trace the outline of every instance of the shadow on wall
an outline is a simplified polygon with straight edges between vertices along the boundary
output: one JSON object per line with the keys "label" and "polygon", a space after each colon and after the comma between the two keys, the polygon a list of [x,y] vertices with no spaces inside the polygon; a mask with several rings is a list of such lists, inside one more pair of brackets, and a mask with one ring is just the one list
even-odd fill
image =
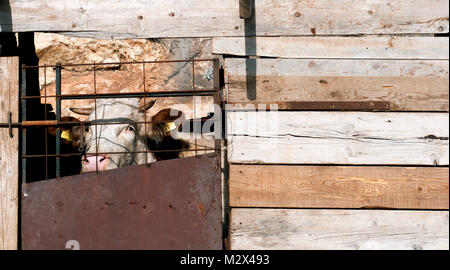
{"label": "shadow on wall", "polygon": [[[255,0],[249,0],[249,5],[251,8],[251,14],[249,18],[244,19],[245,41],[245,51],[247,56],[257,56],[256,47],[256,27],[255,16],[256,18],[255,11]],[[247,70],[246,78],[247,98],[250,100],[256,100],[256,74],[257,72],[256,59],[252,58],[246,58],[246,72]]]}
{"label": "shadow on wall", "polygon": [[0,31],[3,32],[12,32],[12,23],[11,10],[9,0],[0,0]]}
{"label": "shadow on wall", "polygon": [[16,40],[15,35],[12,31],[12,23],[11,10],[9,0],[0,0],[0,56],[18,56],[17,44]]}

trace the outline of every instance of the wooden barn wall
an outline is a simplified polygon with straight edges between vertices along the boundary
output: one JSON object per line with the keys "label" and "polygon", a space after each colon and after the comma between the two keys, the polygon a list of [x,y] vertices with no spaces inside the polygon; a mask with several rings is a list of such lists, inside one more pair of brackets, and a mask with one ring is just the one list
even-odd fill
{"label": "wooden barn wall", "polygon": [[[316,28],[316,36],[308,36],[307,32],[297,36],[219,37],[213,38],[213,53],[224,56],[225,91],[224,97],[228,105],[238,106],[226,113],[229,202],[231,208],[228,244],[230,249],[449,249],[449,231],[449,61],[449,36],[431,36],[427,24],[418,25],[414,31],[393,27],[375,29],[369,19],[367,27],[362,31],[340,23],[340,32],[332,20],[327,30]],[[379,6],[412,4],[407,9],[421,8],[420,2],[401,1],[377,1]],[[275,104],[281,111],[268,113],[269,104]],[[392,19],[407,11],[392,9]],[[315,1],[312,5],[316,7],[326,2],[332,6],[335,1]],[[262,112],[251,108],[259,104],[264,104]],[[445,9],[449,3],[436,3],[437,7]],[[448,14],[442,17],[441,23],[448,24]],[[361,12],[360,7],[353,7],[349,12]],[[364,33],[370,35],[346,36],[351,33]],[[309,9],[297,17],[308,16]],[[412,21],[412,13],[403,18]],[[430,8],[434,2],[422,3]]]}
{"label": "wooden barn wall", "polygon": [[110,0],[87,1],[83,0],[9,0],[0,2],[0,32],[25,32],[29,31],[44,32],[65,32],[72,35],[87,37],[120,38],[205,37],[217,37],[254,35],[265,36],[324,35],[384,34],[413,33],[449,33],[449,1],[434,0],[382,1],[363,0],[348,2],[330,0],[310,1],[285,0],[255,1],[253,17],[250,28],[245,25],[246,21],[239,18],[239,1],[235,0],[164,0],[141,0],[115,1],[112,5]]}
{"label": "wooden barn wall", "polygon": [[[278,105],[283,111],[278,114],[239,110],[226,113],[226,124],[230,218],[228,244],[231,249],[449,249],[449,239],[448,114],[449,108],[449,36],[434,37],[434,34],[449,34],[449,2],[438,0],[362,0],[343,3],[335,0],[305,1],[290,0],[256,1],[252,18],[240,19],[238,1],[174,0],[133,0],[113,3],[107,0],[92,1],[76,0],[11,0],[0,2],[0,32],[58,32],[78,37],[123,38],[213,37],[213,53],[222,55],[225,79],[224,96],[226,103],[248,105],[261,103]],[[264,123],[280,123],[277,127],[245,127],[248,118]]]}

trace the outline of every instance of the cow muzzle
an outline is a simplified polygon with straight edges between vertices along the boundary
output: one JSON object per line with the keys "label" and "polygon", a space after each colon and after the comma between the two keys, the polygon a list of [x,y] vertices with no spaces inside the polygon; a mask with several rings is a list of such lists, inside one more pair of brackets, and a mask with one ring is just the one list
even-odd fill
{"label": "cow muzzle", "polygon": [[101,171],[106,170],[108,163],[109,165],[110,159],[108,156],[104,155],[100,155],[96,156],[89,156],[84,158],[82,162],[83,172],[89,172],[98,171],[96,170]]}

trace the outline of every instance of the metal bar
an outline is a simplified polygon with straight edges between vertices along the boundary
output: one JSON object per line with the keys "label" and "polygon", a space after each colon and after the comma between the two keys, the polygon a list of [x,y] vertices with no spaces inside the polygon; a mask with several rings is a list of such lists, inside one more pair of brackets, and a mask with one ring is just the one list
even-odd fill
{"label": "metal bar", "polygon": [[[56,68],[56,96],[61,95],[61,67],[59,63],[57,63]],[[61,131],[60,127],[56,127],[56,155],[60,154],[61,133]],[[61,119],[61,98],[56,97],[56,121],[60,121]],[[60,165],[61,165],[60,161],[60,157],[56,156],[56,178],[60,177]]]}
{"label": "metal bar", "polygon": [[13,134],[14,136],[12,129],[12,112],[10,111],[8,111],[8,123],[9,135],[12,139],[13,138]]}
{"label": "metal bar", "polygon": [[[159,91],[155,91],[151,92],[147,91],[146,93],[140,92],[116,93],[109,93],[87,94],[77,94],[55,95],[49,95],[45,97],[49,98],[72,99],[89,99],[112,98],[119,98],[142,97],[169,97],[192,96],[194,93],[200,96],[209,95],[213,95],[218,90],[214,89],[203,89],[201,90],[179,90]],[[33,99],[42,98],[46,96],[38,95],[40,96],[26,96],[20,98],[22,99]]]}
{"label": "metal bar", "polygon": [[[222,207],[222,235],[227,235],[228,229],[228,218],[229,208],[228,183],[227,170],[226,153],[224,153],[224,160],[222,160],[222,142],[223,134],[222,121],[224,114],[222,106],[222,100],[220,79],[220,62],[218,58],[216,58],[213,63],[213,87],[218,90],[213,97],[215,106],[214,107],[214,148],[216,148],[215,152],[219,167],[221,171],[221,175]],[[225,240],[224,243],[225,246]]]}
{"label": "metal bar", "polygon": [[[124,122],[112,122],[78,121],[67,121],[47,120],[37,120],[35,121],[11,122],[12,123],[0,123],[0,128],[8,128],[10,124],[12,128],[34,128],[54,126],[70,126],[93,125],[109,125],[124,124]],[[126,122],[132,124],[139,124],[160,123],[166,123],[173,122],[170,120],[155,121],[138,121]],[[208,120],[204,118],[198,118],[196,119],[190,119],[187,121],[194,122],[204,122]]]}
{"label": "metal bar", "polygon": [[[196,86],[195,83],[195,68],[194,61],[192,61],[192,87],[195,91]],[[193,94],[193,117],[195,120],[196,116],[196,96],[197,95]],[[195,149],[197,149],[197,134],[198,133],[194,132],[194,139]],[[194,125],[194,130],[196,130],[197,126],[197,122],[195,122]],[[196,150],[195,153],[196,157],[198,154],[198,153]]]}
{"label": "metal bar", "polygon": [[[27,89],[26,80],[26,69],[22,67],[22,71],[21,92],[21,96],[26,96]],[[21,121],[26,121],[27,117],[27,112],[26,107],[27,103],[26,100],[19,100],[21,103]],[[26,155],[27,146],[26,144],[27,140],[26,133],[26,129],[22,129],[22,145],[21,149],[22,155]],[[22,184],[26,184],[27,163],[26,159],[22,159]]]}
{"label": "metal bar", "polygon": [[[97,126],[95,126],[95,146],[96,156],[95,154],[96,160],[96,172],[98,172],[98,146],[99,148],[98,139]],[[93,67],[93,71],[94,95],[97,96],[96,83],[96,65],[94,61]],[[95,117],[94,119],[97,123],[97,99],[94,99],[94,111]]]}
{"label": "metal bar", "polygon": [[[97,65],[122,65],[132,64],[153,63],[167,63],[188,62],[192,62],[190,61],[201,62],[212,61],[215,59],[188,59],[186,60],[166,60],[144,61],[134,61],[136,62],[131,61],[119,62],[97,63],[94,64]],[[59,66],[62,67],[85,66],[91,66],[95,63],[82,63],[77,64],[71,63],[68,63],[64,64],[60,64]],[[40,68],[47,67],[54,68],[58,67],[58,63],[57,65],[29,65],[31,66],[24,65],[23,68]]]}
{"label": "metal bar", "polygon": [[214,94],[214,102],[217,106],[214,109],[214,115],[215,119],[214,126],[214,130],[215,148],[219,148],[218,152],[217,152],[219,160],[220,162],[220,152],[222,133],[222,119],[223,115],[221,103],[222,102],[220,90],[220,63],[218,58],[216,58],[213,63],[213,78],[214,88],[219,90]]}
{"label": "metal bar", "polygon": [[0,128],[9,128],[11,125],[11,128],[17,128],[22,127],[20,123],[14,122],[10,122],[12,123],[0,123]]}
{"label": "metal bar", "polygon": [[[47,120],[47,91],[46,72],[47,68],[45,66],[44,68],[44,107],[43,105],[44,111],[44,120]],[[47,156],[48,152],[48,129],[49,128],[45,127],[45,153]],[[45,167],[46,173],[45,171],[46,178],[44,179],[48,180],[48,157],[45,157],[45,161],[46,165]]]}
{"label": "metal bar", "polygon": [[41,127],[52,126],[56,126],[58,125],[58,121],[56,120],[38,120],[36,121],[22,121],[22,123],[17,123],[20,124],[21,124],[22,127],[34,127],[36,126]]}
{"label": "metal bar", "polygon": [[[139,153],[155,153],[176,152],[189,152],[202,150],[205,151],[216,151],[221,149],[213,148],[195,148],[193,149],[183,149],[161,150],[152,150],[142,151],[120,152],[107,152],[89,153],[85,153],[86,156],[96,156],[97,154],[102,155],[122,154]],[[68,153],[66,154],[52,154],[44,155],[46,154],[26,155],[21,155],[21,158],[25,159],[28,158],[38,158],[47,157],[61,157],[80,156],[84,154],[82,153]]]}
{"label": "metal bar", "polygon": [[[145,70],[145,63],[143,63],[143,81],[144,97],[143,96],[144,102],[144,109],[146,106],[146,97],[147,99],[146,90],[146,80],[145,75],[146,77]],[[145,110],[144,112],[144,122],[146,122],[147,122],[147,114]],[[147,134],[147,124],[145,123],[144,126],[144,134]],[[145,156],[145,162],[147,165],[148,159],[148,154],[146,151]]]}
{"label": "metal bar", "polygon": [[243,103],[237,102],[228,102],[227,105],[242,105],[240,104],[248,105],[253,104],[253,109],[251,106],[243,107],[236,107],[236,109],[230,106],[230,111],[244,111],[258,109],[262,109],[271,110],[270,105],[277,105],[277,110],[285,110],[308,111],[390,111],[390,101],[280,101],[276,102],[266,102],[262,103],[252,102],[247,102]]}

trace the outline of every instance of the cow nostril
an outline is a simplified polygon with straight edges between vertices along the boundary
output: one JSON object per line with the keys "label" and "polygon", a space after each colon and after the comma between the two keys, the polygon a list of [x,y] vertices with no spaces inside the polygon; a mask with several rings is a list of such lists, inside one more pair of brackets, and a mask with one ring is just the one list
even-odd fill
{"label": "cow nostril", "polygon": [[93,155],[95,156],[84,156],[82,160],[82,165],[85,167],[89,168],[93,166],[95,167],[98,165],[100,168],[100,165],[105,167],[108,162],[109,157],[107,156],[97,156]]}

